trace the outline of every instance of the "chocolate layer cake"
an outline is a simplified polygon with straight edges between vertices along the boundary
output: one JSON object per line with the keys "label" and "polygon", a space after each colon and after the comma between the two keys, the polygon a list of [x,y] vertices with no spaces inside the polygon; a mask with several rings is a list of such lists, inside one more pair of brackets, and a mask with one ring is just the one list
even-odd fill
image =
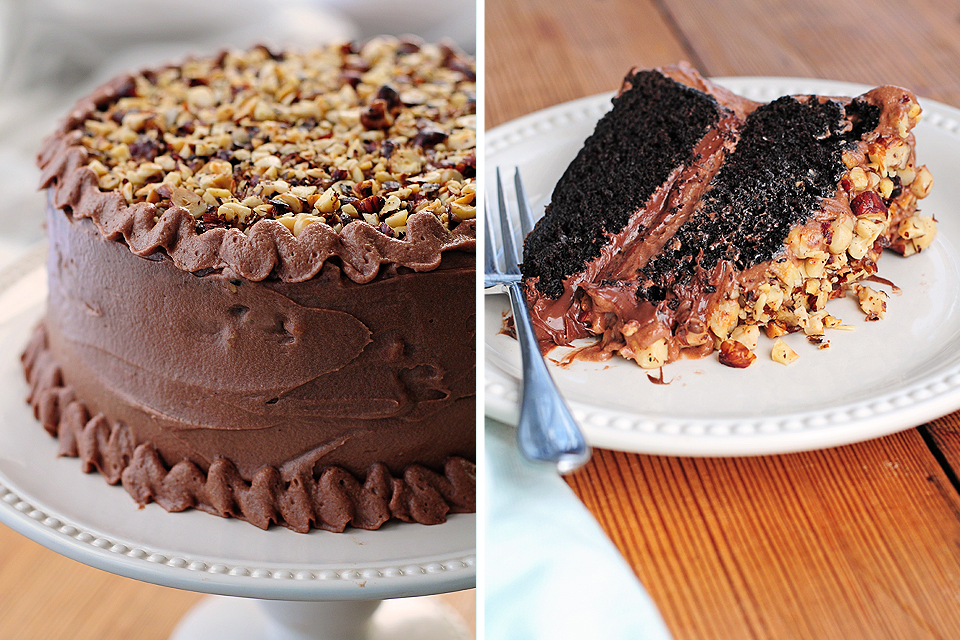
{"label": "chocolate layer cake", "polygon": [[449,47],[383,38],[360,45],[343,44],[305,53],[233,52],[117,79],[81,102],[39,152],[44,187],[49,189],[49,294],[47,314],[23,357],[35,413],[66,454],[124,487],[141,505],[154,501],[172,512],[192,508],[247,520],[263,528],[275,523],[303,532],[316,528],[342,532],[347,526],[376,529],[392,518],[429,524],[444,522],[448,513],[475,511],[475,79],[471,60]]}
{"label": "chocolate layer cake", "polygon": [[[928,194],[932,181],[926,167],[916,167],[912,129],[921,115],[918,103],[908,90],[882,86],[854,99],[789,95],[767,104],[753,103],[711,84],[686,65],[659,70],[630,72],[612,106],[557,184],[545,214],[526,241],[523,269],[529,300],[540,339],[548,345],[565,345],[578,338],[597,336],[599,341],[581,354],[605,357],[616,352],[650,369],[685,355],[702,356],[719,349],[721,362],[736,367],[749,366],[761,328],[771,337],[802,330],[811,340],[825,345],[824,329],[841,324],[824,310],[824,304],[876,273],[876,261],[886,246],[907,256],[929,246],[936,232],[933,218],[917,216],[916,201]],[[868,317],[877,317],[877,293],[866,287],[856,290]]]}

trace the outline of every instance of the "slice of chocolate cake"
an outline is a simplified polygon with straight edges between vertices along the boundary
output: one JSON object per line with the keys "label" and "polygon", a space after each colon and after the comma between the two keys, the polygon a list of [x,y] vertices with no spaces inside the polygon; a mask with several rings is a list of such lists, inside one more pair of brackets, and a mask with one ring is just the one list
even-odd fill
{"label": "slice of chocolate cake", "polygon": [[611,111],[601,119],[595,130],[557,184],[547,212],[525,242],[523,270],[539,324],[557,345],[588,335],[588,327],[570,312],[582,296],[582,285],[628,276],[638,268],[636,249],[649,244],[662,244],[699,198],[710,179],[722,163],[723,155],[732,147],[739,124],[737,117],[711,96],[673,80],[658,71],[638,71],[627,76]]}
{"label": "slice of chocolate cake", "polygon": [[[854,99],[790,95],[764,105],[748,102],[712,85],[687,67],[630,73],[613,105],[558,183],[545,216],[526,240],[524,267],[529,301],[541,339],[547,344],[564,345],[579,337],[598,336],[597,344],[583,353],[624,355],[651,369],[684,355],[703,356],[719,348],[721,361],[732,366],[749,366],[761,328],[771,337],[802,330],[813,341],[823,342],[824,329],[840,323],[823,309],[827,300],[844,295],[854,283],[876,274],[876,261],[885,246],[908,255],[929,246],[935,232],[934,220],[916,215],[916,201],[928,193],[932,181],[925,167],[916,168],[912,131],[921,109],[910,91],[884,86]],[[880,317],[874,295],[857,292],[870,316]]]}

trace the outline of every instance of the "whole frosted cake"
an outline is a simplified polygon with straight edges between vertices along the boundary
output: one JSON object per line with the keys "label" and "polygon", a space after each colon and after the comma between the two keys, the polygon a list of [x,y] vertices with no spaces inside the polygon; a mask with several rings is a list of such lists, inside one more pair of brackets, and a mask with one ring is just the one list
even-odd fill
{"label": "whole frosted cake", "polygon": [[171,512],[192,508],[243,519],[264,528],[276,523],[297,531],[375,528],[392,519],[430,524],[443,522],[449,513],[475,511],[475,75],[473,61],[449,46],[379,37],[362,45],[340,43],[309,52],[274,53],[262,47],[119,77],[80,102],[38,153],[43,187],[48,189],[49,296],[47,313],[22,358],[36,415],[67,455],[124,487],[139,504],[155,502]]}

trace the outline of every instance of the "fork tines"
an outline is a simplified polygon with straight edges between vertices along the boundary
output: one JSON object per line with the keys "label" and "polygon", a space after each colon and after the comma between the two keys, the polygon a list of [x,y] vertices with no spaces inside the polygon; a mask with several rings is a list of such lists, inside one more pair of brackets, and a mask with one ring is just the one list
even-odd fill
{"label": "fork tines", "polygon": [[[489,250],[485,252],[487,273],[502,273],[517,276],[521,273],[518,267],[523,258],[522,252],[523,240],[534,226],[532,211],[529,205],[519,169],[515,169],[514,181],[517,207],[519,211],[520,235],[517,235],[513,218],[510,212],[502,182],[499,166],[496,170],[497,201],[500,226],[500,245],[495,244],[494,234],[491,223],[489,207],[485,207],[485,237]],[[502,256],[503,267],[499,260]]]}

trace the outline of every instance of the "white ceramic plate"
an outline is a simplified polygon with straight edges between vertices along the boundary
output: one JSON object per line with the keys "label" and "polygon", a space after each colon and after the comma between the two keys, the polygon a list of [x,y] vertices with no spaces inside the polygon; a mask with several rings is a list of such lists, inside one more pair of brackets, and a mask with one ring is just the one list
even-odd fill
{"label": "white ceramic plate", "polygon": [[[960,408],[960,181],[960,110],[923,99],[924,116],[916,131],[919,163],[928,165],[936,181],[931,195],[920,203],[923,214],[937,216],[940,234],[928,251],[905,259],[888,251],[879,264],[879,275],[903,289],[899,295],[891,295],[885,320],[868,324],[852,299],[835,300],[828,305],[830,313],[855,326],[854,332],[828,331],[830,347],[820,351],[799,335],[787,336],[787,342],[801,357],[788,368],[768,358],[771,342],[762,337],[756,362],[746,370],[734,370],[719,364],[715,357],[675,362],[664,367],[665,386],[652,383],[646,371],[620,358],[604,363],[575,362],[567,367],[551,366],[551,372],[592,446],[652,454],[706,456],[770,454],[837,446],[908,429]],[[485,134],[487,185],[498,166],[508,179],[516,165],[521,170],[536,217],[541,215],[555,183],[610,103],[611,93],[562,104],[508,123]],[[519,353],[514,340],[498,332],[510,305],[504,295],[485,296],[484,340],[485,358],[485,411],[489,417],[516,424],[520,379]],[[858,95],[869,88],[832,81],[780,78],[726,78],[717,82],[753,99],[768,100],[787,94]],[[564,351],[555,349],[550,355],[554,360]]]}
{"label": "white ceramic plate", "polygon": [[339,534],[322,531],[299,535],[279,526],[263,531],[237,519],[224,519],[194,510],[170,514],[153,503],[141,510],[121,486],[108,486],[99,474],[83,474],[78,459],[57,457],[58,443],[38,425],[26,400],[27,387],[19,365],[19,356],[43,310],[46,285],[44,268],[38,268],[18,279],[0,278],[0,329],[0,521],[48,548],[95,567],[132,578],[172,587],[215,594],[289,600],[370,600],[456,591],[476,586],[476,515],[459,513],[440,526],[388,522],[378,531],[349,530]]}

